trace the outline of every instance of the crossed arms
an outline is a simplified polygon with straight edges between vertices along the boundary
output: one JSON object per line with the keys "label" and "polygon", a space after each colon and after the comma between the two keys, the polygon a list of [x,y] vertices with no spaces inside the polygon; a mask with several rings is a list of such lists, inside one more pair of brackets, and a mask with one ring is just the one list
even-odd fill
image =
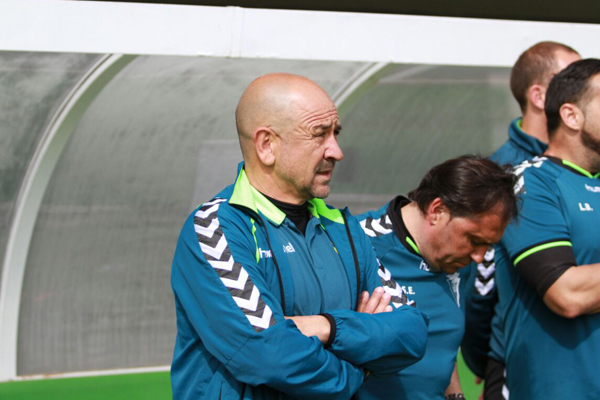
{"label": "crossed arms", "polygon": [[[265,266],[259,266],[255,255],[256,244],[251,237],[232,234],[236,230],[249,229],[241,219],[219,214],[220,226],[216,228],[207,221],[205,225],[213,227],[211,241],[203,242],[193,218],[188,219],[180,237],[173,266],[172,281],[180,318],[189,328],[189,347],[198,346],[204,348],[215,358],[239,381],[252,386],[264,385],[294,397],[342,399],[351,397],[362,384],[365,369],[374,374],[391,374],[417,361],[423,356],[427,337],[427,319],[421,312],[411,306],[402,306],[389,312],[389,299],[377,289],[371,297],[362,297],[357,310],[328,310],[329,317],[315,316],[285,318],[277,293],[273,293],[273,276],[265,273]],[[355,238],[366,291],[372,292],[383,283],[378,274],[378,263],[371,247],[362,233]],[[206,254],[209,249],[222,249],[216,257]],[[241,286],[232,288],[241,277],[247,277]],[[331,342],[327,350],[323,342]]]}

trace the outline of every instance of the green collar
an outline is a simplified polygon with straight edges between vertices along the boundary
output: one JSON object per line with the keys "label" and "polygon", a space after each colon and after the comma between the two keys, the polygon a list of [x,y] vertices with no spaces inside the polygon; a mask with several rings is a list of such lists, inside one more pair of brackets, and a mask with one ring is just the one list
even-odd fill
{"label": "green collar", "polygon": [[318,198],[313,198],[315,199],[309,200],[309,209],[312,214],[313,215],[318,218],[324,217],[332,221],[344,225],[344,219],[340,210],[334,209],[329,208],[323,200]]}
{"label": "green collar", "polygon": [[585,176],[589,178],[596,178],[600,177],[600,172],[599,172],[594,175],[588,171],[581,167],[571,162],[562,159],[562,163],[567,166]]}
{"label": "green collar", "polygon": [[[230,204],[235,204],[243,206],[252,210],[258,214],[260,212],[276,225],[280,225],[285,220],[286,215],[274,205],[261,193],[251,185],[243,168],[241,168],[234,187],[233,193],[229,201]],[[308,207],[311,214],[319,219],[323,217],[337,223],[344,224],[344,220],[340,210],[328,208],[322,199],[315,198],[309,201]]]}
{"label": "green collar", "polygon": [[240,171],[234,187],[233,193],[229,201],[230,204],[237,204],[249,208],[258,214],[259,211],[275,224],[280,225],[284,220],[286,216],[283,212],[276,207],[261,193],[251,185],[243,168]]}

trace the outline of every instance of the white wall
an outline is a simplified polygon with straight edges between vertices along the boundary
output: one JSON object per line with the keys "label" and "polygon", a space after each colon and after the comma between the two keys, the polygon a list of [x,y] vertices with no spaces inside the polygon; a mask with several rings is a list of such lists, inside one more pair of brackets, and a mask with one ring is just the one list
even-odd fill
{"label": "white wall", "polygon": [[356,13],[246,9],[235,7],[218,7],[47,0],[0,0],[0,50],[170,55],[356,61],[491,66],[511,66],[525,48],[541,40],[554,40],[573,46],[585,57],[599,56],[600,25],[412,16]]}

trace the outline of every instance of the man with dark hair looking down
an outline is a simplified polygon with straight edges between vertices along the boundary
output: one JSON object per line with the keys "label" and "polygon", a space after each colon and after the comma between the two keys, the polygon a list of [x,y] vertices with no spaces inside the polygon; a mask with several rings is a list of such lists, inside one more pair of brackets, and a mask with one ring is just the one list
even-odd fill
{"label": "man with dark hair looking down", "polygon": [[359,224],[348,212],[329,207],[321,200],[329,194],[329,185],[335,165],[343,156],[337,140],[341,127],[335,106],[324,90],[307,78],[288,74],[268,74],[253,81],[241,96],[236,112],[236,121],[244,162],[240,164],[236,181],[211,200],[201,205],[192,213],[183,226],[173,261],[172,282],[176,306],[178,331],[171,373],[174,399],[268,399],[351,399],[368,376],[387,376],[421,359],[427,336],[427,317],[414,307],[378,260]]}
{"label": "man with dark hair looking down", "polygon": [[600,388],[597,372],[600,365],[600,254],[600,112],[600,59],[587,59],[575,62],[553,78],[546,93],[545,108],[549,138],[548,148],[543,155],[522,163],[514,170],[518,180],[515,190],[521,193],[523,203],[518,224],[509,224],[500,244],[508,256],[501,263],[497,260],[496,273],[501,315],[504,325],[507,382],[511,400],[574,398],[580,400],[597,399]]}
{"label": "man with dark hair looking down", "polygon": [[462,156],[433,167],[425,176],[417,189],[409,193],[408,197],[398,196],[381,209],[358,216],[361,226],[370,238],[380,260],[390,270],[392,277],[405,285],[409,295],[430,318],[428,345],[423,359],[390,378],[373,377],[368,379],[362,389],[378,399],[415,400],[453,400],[464,399],[455,371],[456,356],[464,330],[464,304],[462,296],[468,276],[473,268],[462,269],[470,264],[482,262],[488,247],[499,240],[509,220],[517,214],[516,202],[513,190],[514,176],[490,160],[474,156]]}

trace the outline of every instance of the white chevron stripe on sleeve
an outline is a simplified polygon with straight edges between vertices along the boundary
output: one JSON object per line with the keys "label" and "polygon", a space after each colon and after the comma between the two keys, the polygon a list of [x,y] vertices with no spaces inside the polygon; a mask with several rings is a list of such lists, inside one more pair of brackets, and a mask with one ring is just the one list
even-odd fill
{"label": "white chevron stripe on sleeve", "polygon": [[271,320],[272,312],[266,304],[265,307],[262,317],[253,316],[251,315],[247,315],[247,317],[251,325],[260,327],[266,330],[269,326],[270,320]]}
{"label": "white chevron stripe on sleeve", "polygon": [[207,227],[205,227],[195,224],[195,230],[197,234],[200,234],[204,236],[209,238],[213,236],[215,231],[219,226],[219,223],[218,218],[214,218],[211,222],[211,224]]}
{"label": "white chevron stripe on sleeve", "polygon": [[226,287],[231,288],[242,290],[245,286],[247,282],[248,278],[248,273],[244,270],[246,269],[241,268],[239,276],[237,280],[221,277],[221,281],[223,282]]}
{"label": "white chevron stripe on sleeve", "polygon": [[479,293],[484,296],[486,295],[493,289],[494,285],[494,278],[491,279],[485,284],[478,280],[474,283]]}
{"label": "white chevron stripe on sleeve", "polygon": [[238,297],[232,297],[238,306],[245,309],[252,311],[256,311],[258,304],[258,300],[260,296],[260,293],[256,286],[253,286],[251,296],[248,300]]}
{"label": "white chevron stripe on sleeve", "polygon": [[477,264],[477,269],[483,278],[487,280],[487,279],[494,274],[495,270],[495,263],[493,263],[486,267],[484,263],[481,263]]}
{"label": "white chevron stripe on sleeve", "polygon": [[524,177],[522,176],[520,176],[516,184],[515,183],[514,191],[515,193],[519,193],[524,185]]}
{"label": "white chevron stripe on sleeve", "polygon": [[[224,287],[228,289],[230,295],[257,333],[276,323],[271,310],[261,297],[260,291],[254,284],[246,269],[241,264],[236,262],[230,252],[227,240],[216,214],[220,206],[226,199],[216,198],[204,204],[195,213],[194,227],[200,248],[209,264],[217,273]],[[248,295],[248,290],[251,298],[245,299]],[[248,314],[262,314],[257,316]],[[208,260],[212,257],[216,260]]]}
{"label": "white chevron stripe on sleeve", "polygon": [[217,203],[208,208],[209,209],[203,210],[201,209],[196,212],[195,216],[199,218],[204,219],[206,218],[218,210],[220,203]]}
{"label": "white chevron stripe on sleeve", "polygon": [[228,245],[224,235],[222,235],[217,244],[214,248],[204,243],[200,242],[201,249],[204,253],[209,255],[215,258],[219,259],[227,246]]}
{"label": "white chevron stripe on sleeve", "polygon": [[384,291],[392,296],[396,296],[401,297],[402,295],[402,289],[397,283],[395,288],[391,288],[387,286],[384,286]]}
{"label": "white chevron stripe on sleeve", "polygon": [[366,220],[363,220],[359,222],[359,223],[363,230],[368,236],[372,237],[376,237],[376,235],[374,231],[366,227]]}
{"label": "white chevron stripe on sleeve", "polygon": [[385,268],[378,268],[378,274],[384,281],[388,281],[392,279],[391,272]]}
{"label": "white chevron stripe on sleeve", "polygon": [[372,226],[374,230],[383,234],[387,234],[391,232],[393,230],[384,228],[380,223],[380,219],[378,219],[372,221]]}
{"label": "white chevron stripe on sleeve", "polygon": [[492,246],[490,246],[488,250],[485,254],[484,256],[484,260],[488,262],[493,260],[495,255],[495,248]]}
{"label": "white chevron stripe on sleeve", "polygon": [[218,269],[230,271],[232,271],[234,265],[234,261],[233,257],[230,257],[229,260],[225,261],[209,261],[209,262],[213,268]]}
{"label": "white chevron stripe on sleeve", "polygon": [[208,206],[220,203],[225,201],[225,199],[221,198],[216,198],[212,200],[201,205],[204,207],[204,206]]}

